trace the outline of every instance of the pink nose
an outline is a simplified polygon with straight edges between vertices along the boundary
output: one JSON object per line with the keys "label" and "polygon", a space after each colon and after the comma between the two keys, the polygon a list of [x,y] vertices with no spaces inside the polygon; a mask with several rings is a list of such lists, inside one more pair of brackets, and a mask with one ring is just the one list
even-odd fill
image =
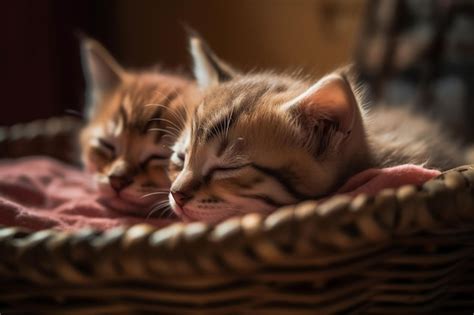
{"label": "pink nose", "polygon": [[192,197],[183,192],[179,191],[171,191],[172,196],[176,203],[177,204],[181,207],[183,207],[186,202]]}
{"label": "pink nose", "polygon": [[121,191],[123,189],[128,186],[133,182],[130,178],[123,176],[116,176],[113,175],[109,176],[109,182],[111,186],[117,193]]}

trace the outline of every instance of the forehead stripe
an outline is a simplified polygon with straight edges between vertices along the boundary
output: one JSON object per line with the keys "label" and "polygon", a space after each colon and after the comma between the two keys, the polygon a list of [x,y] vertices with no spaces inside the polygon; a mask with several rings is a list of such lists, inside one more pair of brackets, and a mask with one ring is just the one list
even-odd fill
{"label": "forehead stripe", "polygon": [[217,149],[216,156],[219,157],[224,153],[227,148],[229,144],[229,140],[227,139],[223,139],[219,144]]}
{"label": "forehead stripe", "polygon": [[203,136],[205,142],[209,142],[211,140],[215,137],[222,134],[231,128],[235,124],[239,117],[244,111],[244,106],[234,106],[233,108],[222,115],[216,120],[210,120],[207,122],[207,126],[205,134]]}
{"label": "forehead stripe", "polygon": [[173,101],[177,98],[180,92],[178,89],[176,89],[169,93],[164,96],[164,100],[161,103],[162,106],[166,107]]}
{"label": "forehead stripe", "polygon": [[226,129],[231,127],[235,121],[235,119],[232,119],[232,116],[226,115],[224,115],[216,121],[214,123],[210,124],[204,137],[205,137],[205,141],[208,142],[215,137],[224,133]]}
{"label": "forehead stripe", "polygon": [[[144,134],[148,132],[152,127],[152,125],[156,124],[161,116],[162,111],[161,107],[157,107],[154,111],[152,115],[147,119],[145,124],[141,130],[141,133]],[[158,137],[160,137],[161,132],[160,130],[157,134]]]}
{"label": "forehead stripe", "polygon": [[232,98],[228,102],[228,106],[229,110],[223,114],[216,120],[209,119],[203,123],[205,128],[207,124],[206,132],[203,136],[204,141],[207,142],[217,135],[222,132],[232,127],[242,114],[251,110],[257,105],[259,101],[268,91],[268,87],[259,90],[251,95],[246,95],[245,90],[241,91],[241,97],[237,96]]}
{"label": "forehead stripe", "polygon": [[[172,92],[165,95],[164,95],[163,99],[160,103],[156,108],[153,113],[148,119],[145,125],[142,130],[142,133],[146,133],[154,124],[161,125],[157,122],[159,122],[164,110],[170,110],[168,107],[171,102],[177,98],[179,93],[178,90],[176,90]],[[155,138],[155,142],[159,142],[164,133],[163,131],[158,131]]]}

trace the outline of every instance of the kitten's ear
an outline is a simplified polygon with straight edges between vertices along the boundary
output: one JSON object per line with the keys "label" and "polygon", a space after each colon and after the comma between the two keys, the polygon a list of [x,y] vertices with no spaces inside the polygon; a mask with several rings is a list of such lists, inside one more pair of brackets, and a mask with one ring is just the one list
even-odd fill
{"label": "kitten's ear", "polygon": [[100,43],[92,39],[83,36],[81,39],[81,56],[84,75],[86,82],[86,115],[88,118],[92,117],[102,97],[120,84],[125,76],[125,72],[123,69]]}
{"label": "kitten's ear", "polygon": [[86,81],[88,92],[92,95],[99,95],[116,87],[121,83],[125,72],[122,68],[101,44],[94,40],[87,38],[83,38],[81,41],[81,55],[83,70]]}
{"label": "kitten's ear", "polygon": [[[321,141],[328,145],[333,139],[327,138],[335,136],[336,132],[340,140],[349,136],[353,131],[362,132],[362,116],[355,95],[347,78],[341,74],[333,73],[324,77],[299,96],[282,106],[283,110],[291,112],[302,123],[304,127],[312,131],[316,129]],[[326,149],[319,147],[319,151]]]}
{"label": "kitten's ear", "polygon": [[230,66],[218,58],[201,38],[194,32],[187,31],[189,32],[189,43],[194,65],[194,74],[200,87],[205,88],[230,80],[237,75],[237,72]]}

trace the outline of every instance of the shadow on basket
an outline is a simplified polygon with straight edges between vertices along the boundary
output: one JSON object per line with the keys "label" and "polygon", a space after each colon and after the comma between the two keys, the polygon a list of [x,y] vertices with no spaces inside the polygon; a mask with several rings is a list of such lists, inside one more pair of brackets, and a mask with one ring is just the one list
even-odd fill
{"label": "shadow on basket", "polygon": [[[464,166],[441,174],[413,166],[361,173],[340,189],[349,195],[338,195],[322,202],[312,201],[282,208],[267,216],[252,214],[229,219],[215,226],[201,222],[171,224],[158,220],[129,217],[108,211],[86,196],[94,193],[89,179],[69,164],[77,162],[64,156],[63,147],[73,148],[75,131],[68,117],[32,123],[36,130],[48,130],[47,134],[28,135],[28,125],[0,130],[5,137],[2,146],[7,157],[36,154],[36,143],[49,143],[50,155],[65,160],[68,164],[45,158],[32,158],[3,162],[1,188],[3,197],[1,218],[5,227],[0,230],[0,249],[3,254],[0,263],[3,286],[0,302],[0,310],[27,312],[42,309],[57,313],[72,307],[77,314],[118,314],[131,312],[186,313],[197,309],[205,313],[244,313],[251,309],[263,313],[288,313],[297,309],[301,313],[332,313],[367,310],[373,313],[383,313],[387,310],[395,311],[444,310],[450,312],[470,307],[473,281],[468,275],[472,274],[474,202],[474,166]],[[406,178],[419,186],[408,185],[376,191],[372,186],[397,185],[404,182]],[[50,133],[49,123],[55,124],[55,132]],[[412,300],[406,304],[407,292]]]}

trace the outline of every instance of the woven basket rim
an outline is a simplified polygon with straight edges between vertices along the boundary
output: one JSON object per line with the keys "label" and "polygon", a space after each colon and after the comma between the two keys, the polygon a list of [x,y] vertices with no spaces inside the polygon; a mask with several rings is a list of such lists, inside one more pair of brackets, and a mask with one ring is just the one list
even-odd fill
{"label": "woven basket rim", "polygon": [[[141,224],[102,231],[86,228],[73,232],[50,230],[33,231],[16,227],[0,227],[0,249],[9,254],[0,263],[0,274],[16,273],[13,269],[5,266],[21,265],[32,270],[32,277],[38,276],[38,268],[48,268],[35,265],[38,258],[55,266],[60,262],[69,268],[53,271],[48,269],[48,273],[65,273],[61,276],[81,279],[80,265],[86,265],[85,260],[99,260],[106,266],[116,265],[117,258],[123,260],[122,267],[128,270],[121,276],[133,274],[137,268],[127,268],[128,264],[148,264],[148,273],[163,276],[218,274],[230,270],[239,271],[254,270],[266,263],[284,265],[289,259],[293,264],[298,262],[299,257],[312,257],[320,263],[328,263],[343,256],[350,260],[351,255],[385,246],[400,237],[426,233],[434,235],[443,231],[455,231],[462,234],[464,230],[472,228],[474,224],[474,164],[449,170],[419,186],[408,185],[393,189],[384,189],[374,196],[360,195],[352,198],[342,195],[336,195],[321,203],[310,201],[280,208],[268,216],[256,213],[228,219],[216,225],[201,222],[185,223],[175,223],[162,228]],[[33,129],[47,139],[53,139],[62,132],[75,132],[79,126],[67,118],[54,118],[15,126],[2,131],[8,136],[20,133],[15,139],[28,137],[28,133]],[[216,267],[215,260],[228,259],[229,255],[234,258]],[[38,281],[45,280],[44,275]]]}
{"label": "woven basket rim", "polygon": [[338,194],[322,204],[311,201],[281,208],[266,217],[256,213],[228,219],[216,225],[201,222],[185,223],[175,223],[163,228],[158,228],[145,224],[115,228],[103,232],[87,228],[74,232],[50,230],[32,231],[23,228],[5,227],[0,229],[0,248],[7,245],[16,249],[16,261],[31,258],[20,254],[26,248],[41,248],[39,255],[50,259],[57,258],[58,250],[69,257],[86,247],[95,248],[90,259],[102,259],[111,262],[113,257],[133,257],[133,261],[154,261],[163,266],[153,271],[157,274],[179,276],[205,273],[180,266],[179,262],[197,260],[203,257],[218,256],[220,251],[235,251],[237,270],[243,271],[259,267],[245,260],[238,262],[240,251],[259,256],[261,261],[284,265],[289,256],[293,264],[301,257],[319,257],[322,263],[327,263],[341,255],[357,254],[366,250],[374,250],[388,242],[396,236],[405,236],[423,232],[431,232],[470,229],[474,222],[473,206],[474,202],[474,165],[466,165],[446,172],[418,187],[410,185],[394,189],[386,189],[374,196],[360,195],[352,199]]}

